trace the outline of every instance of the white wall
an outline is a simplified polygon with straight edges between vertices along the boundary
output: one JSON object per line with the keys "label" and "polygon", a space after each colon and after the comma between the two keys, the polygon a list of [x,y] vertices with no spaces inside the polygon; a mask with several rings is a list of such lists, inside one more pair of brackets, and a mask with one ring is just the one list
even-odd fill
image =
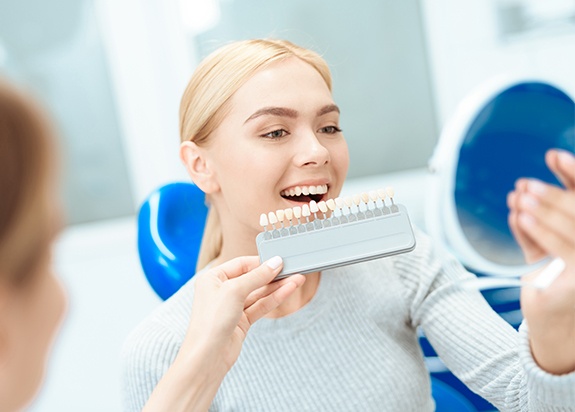
{"label": "white wall", "polygon": [[[458,104],[468,93],[483,82],[494,76],[517,73],[543,76],[551,79],[560,84],[571,96],[575,96],[575,24],[571,26],[557,24],[548,28],[541,27],[511,36],[502,36],[497,10],[502,1],[489,0],[421,0],[433,89],[434,99],[439,125],[443,126]],[[537,11],[545,14],[547,2],[551,11],[557,8],[556,1],[551,2],[539,1]],[[527,5],[535,2],[518,1]],[[567,0],[559,3],[574,3]]]}

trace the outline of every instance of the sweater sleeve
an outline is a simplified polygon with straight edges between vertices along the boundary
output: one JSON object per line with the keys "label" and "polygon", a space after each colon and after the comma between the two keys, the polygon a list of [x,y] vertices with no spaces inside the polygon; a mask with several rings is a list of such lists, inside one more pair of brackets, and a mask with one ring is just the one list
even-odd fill
{"label": "sweater sleeve", "polygon": [[127,412],[138,412],[142,410],[154,389],[175,359],[181,345],[181,340],[169,331],[164,325],[157,321],[149,321],[142,325],[131,333],[123,346],[122,387],[123,409]]}
{"label": "sweater sleeve", "polygon": [[545,410],[554,411],[575,411],[575,373],[562,376],[548,375],[538,367],[533,360],[529,349],[527,331],[523,328],[519,334],[492,309],[479,292],[462,288],[460,281],[474,277],[453,257],[434,249],[429,238],[419,231],[417,237],[418,245],[414,253],[404,255],[395,261],[395,267],[400,273],[404,284],[412,323],[414,327],[421,327],[429,341],[448,368],[472,390],[488,400],[499,409],[505,411]]}
{"label": "sweater sleeve", "polygon": [[194,289],[195,277],[193,277],[168,299],[160,304],[144,321],[133,330],[124,342],[122,354],[122,370],[121,385],[124,410],[130,412],[141,411],[155,388],[176,358],[187,331],[189,325]]}

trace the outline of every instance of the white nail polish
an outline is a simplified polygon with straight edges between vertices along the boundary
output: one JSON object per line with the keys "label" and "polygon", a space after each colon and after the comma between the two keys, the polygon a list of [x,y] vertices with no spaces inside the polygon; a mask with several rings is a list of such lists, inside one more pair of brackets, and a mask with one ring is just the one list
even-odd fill
{"label": "white nail polish", "polygon": [[281,265],[283,261],[281,257],[279,256],[275,256],[271,258],[266,262],[266,265],[272,269],[276,269]]}

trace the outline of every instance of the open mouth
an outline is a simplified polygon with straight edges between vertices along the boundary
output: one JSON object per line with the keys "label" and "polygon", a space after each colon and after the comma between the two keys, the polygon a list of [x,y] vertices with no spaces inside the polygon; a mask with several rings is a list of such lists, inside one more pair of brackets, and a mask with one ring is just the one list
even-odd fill
{"label": "open mouth", "polygon": [[328,185],[324,185],[310,186],[297,186],[287,189],[283,190],[280,194],[284,199],[292,201],[304,203],[309,203],[312,199],[316,202],[320,202],[324,197],[328,191]]}

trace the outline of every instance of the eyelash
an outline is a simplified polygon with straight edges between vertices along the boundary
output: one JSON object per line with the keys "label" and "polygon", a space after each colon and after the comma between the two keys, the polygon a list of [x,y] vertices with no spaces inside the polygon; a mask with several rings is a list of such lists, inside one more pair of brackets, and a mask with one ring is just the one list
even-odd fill
{"label": "eyelash", "polygon": [[337,134],[335,133],[343,132],[341,131],[343,130],[336,126],[328,126],[321,128],[320,131],[322,130],[331,129],[331,131],[329,132],[325,131],[324,133],[333,134]]}
{"label": "eyelash", "polygon": [[[265,134],[261,135],[261,137],[267,138],[272,140],[276,140],[284,137],[290,134],[284,129],[277,129],[275,130],[274,130]],[[274,136],[272,135],[278,132],[282,133],[281,134],[280,136]]]}
{"label": "eyelash", "polygon": [[[281,139],[282,138],[290,134],[289,132],[284,129],[277,129],[272,131],[265,134],[261,135],[261,137],[266,138],[273,140]],[[327,126],[319,129],[320,133],[335,134],[341,132],[343,130],[336,126]],[[280,131],[281,135],[275,135],[274,137],[274,134],[278,133]],[[327,129],[331,129],[328,132]]]}

